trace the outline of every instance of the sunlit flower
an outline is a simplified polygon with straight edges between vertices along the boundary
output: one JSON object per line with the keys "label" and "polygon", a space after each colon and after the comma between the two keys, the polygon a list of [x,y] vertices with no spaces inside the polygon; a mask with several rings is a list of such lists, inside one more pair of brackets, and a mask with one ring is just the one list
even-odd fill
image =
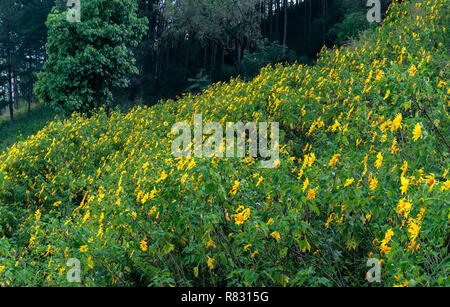
{"label": "sunlit flower", "polygon": [[140,245],[141,250],[145,252],[146,250],[147,252],[148,247],[147,242],[145,240],[141,240]]}
{"label": "sunlit flower", "polygon": [[413,132],[413,140],[416,141],[419,139],[422,134],[422,130],[421,127],[419,123],[417,123],[414,128],[412,134]]}

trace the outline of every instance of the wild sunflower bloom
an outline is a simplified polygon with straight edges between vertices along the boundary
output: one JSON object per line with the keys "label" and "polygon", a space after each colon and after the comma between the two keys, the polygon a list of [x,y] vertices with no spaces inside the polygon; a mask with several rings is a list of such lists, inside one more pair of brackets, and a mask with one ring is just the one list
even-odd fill
{"label": "wild sunflower bloom", "polygon": [[397,141],[395,136],[393,139],[393,141],[391,147],[391,153],[396,153],[398,148],[396,147]]}
{"label": "wild sunflower bloom", "polygon": [[316,198],[316,193],[315,189],[309,189],[307,195],[308,200],[311,200]]}
{"label": "wild sunflower bloom", "polygon": [[303,188],[302,189],[304,193],[307,188],[309,184],[309,180],[307,176],[303,184]]}
{"label": "wild sunflower bloom", "polygon": [[262,177],[261,176],[258,180],[257,184],[256,185],[256,186],[260,186],[258,185],[265,179]]}
{"label": "wild sunflower bloom", "polygon": [[409,69],[408,71],[410,76],[414,76],[415,75],[417,71],[417,67],[414,65],[412,65]]}
{"label": "wild sunflower bloom", "polygon": [[336,164],[338,160],[341,155],[342,154],[335,154],[331,159],[328,164],[328,166],[332,166]]}
{"label": "wild sunflower bloom", "polygon": [[398,113],[394,119],[391,125],[391,132],[394,132],[401,127],[402,118],[402,114],[400,113]]}
{"label": "wild sunflower bloom", "polygon": [[400,199],[397,205],[397,213],[407,218],[411,209],[412,205],[412,203],[405,201],[404,197],[403,199]]}
{"label": "wild sunflower bloom", "polygon": [[412,134],[413,132],[413,138],[414,142],[418,140],[421,136],[422,135],[422,131],[421,127],[419,123],[417,123],[414,128]]}
{"label": "wild sunflower bloom", "polygon": [[431,174],[427,176],[426,179],[427,184],[430,186],[429,189],[429,191],[431,191],[436,182],[435,179],[435,175],[433,173],[429,173]]}
{"label": "wild sunflower bloom", "polygon": [[41,213],[39,209],[37,209],[35,213],[35,217],[36,221],[39,221],[41,216]]}
{"label": "wild sunflower bloom", "polygon": [[215,259],[208,256],[206,257],[208,257],[207,264],[211,271],[212,270],[213,270],[215,266],[214,265]]}
{"label": "wild sunflower bloom", "polygon": [[243,209],[241,212],[239,209],[238,207],[238,209],[240,212],[234,215],[233,216],[235,220],[235,224],[238,225],[240,225],[244,223],[250,216],[250,208]]}
{"label": "wild sunflower bloom", "polygon": [[240,183],[241,182],[236,180],[234,183],[230,192],[231,195],[235,195],[237,192],[238,188],[240,184]]}
{"label": "wild sunflower bloom", "polygon": [[377,156],[377,160],[374,162],[374,166],[377,168],[380,168],[382,164],[383,160],[383,156],[381,152],[379,152]]}
{"label": "wild sunflower bloom", "polygon": [[391,239],[394,235],[392,228],[390,228],[385,234],[385,238],[383,239],[381,243],[380,248],[382,251],[387,252],[391,250],[391,248],[387,246],[387,245]]}
{"label": "wild sunflower bloom", "polygon": [[280,240],[281,236],[280,236],[279,232],[272,232],[270,235],[271,237],[277,240]]}
{"label": "wild sunflower bloom", "polygon": [[406,161],[405,160],[400,168],[402,171],[401,177],[402,177],[406,174],[408,167],[408,162]]}
{"label": "wild sunflower bloom", "polygon": [[381,70],[377,70],[376,74],[375,81],[379,81],[384,75],[384,72]]}
{"label": "wild sunflower bloom", "polygon": [[316,157],[314,153],[310,153],[309,155],[305,156],[305,162],[310,168],[311,166],[315,161]]}
{"label": "wild sunflower bloom", "polygon": [[402,176],[401,179],[401,188],[400,186],[401,193],[402,195],[406,193],[408,189],[409,184],[409,180],[406,178]]}
{"label": "wild sunflower bloom", "polygon": [[143,239],[140,243],[140,246],[141,250],[145,252],[146,250],[147,252],[148,247],[147,242],[144,240]]}
{"label": "wild sunflower bloom", "polygon": [[371,191],[375,190],[378,184],[378,181],[376,177],[372,178],[369,181],[369,186],[370,190],[373,190]]}
{"label": "wild sunflower bloom", "polygon": [[354,178],[350,178],[352,179],[346,179],[346,181],[344,183],[344,187],[346,187],[350,185],[354,182]]}
{"label": "wild sunflower bloom", "polygon": [[206,248],[216,248],[216,246],[213,240],[211,239],[213,238],[210,238],[206,245]]}

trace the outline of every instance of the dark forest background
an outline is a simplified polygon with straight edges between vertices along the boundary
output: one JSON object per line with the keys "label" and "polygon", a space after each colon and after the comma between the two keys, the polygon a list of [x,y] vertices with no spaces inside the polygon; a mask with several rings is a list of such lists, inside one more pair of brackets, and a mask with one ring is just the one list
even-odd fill
{"label": "dark forest background", "polygon": [[[186,91],[196,92],[217,81],[226,81],[231,77],[239,75],[243,78],[251,78],[257,74],[260,68],[270,63],[295,62],[313,64],[317,54],[323,46],[341,45],[356,37],[360,31],[377,24],[369,24],[366,19],[366,0],[182,0],[175,1],[159,0],[135,0],[138,4],[138,14],[148,19],[149,29],[144,39],[135,52],[139,74],[133,77],[129,89],[116,95],[117,104],[128,107],[138,103],[151,105],[163,98],[172,98]],[[47,57],[45,45],[47,37],[46,18],[52,9],[62,11],[66,9],[66,0],[0,0],[0,106],[3,113],[8,114],[10,121],[14,121],[14,112],[21,107],[26,108],[29,117],[33,105],[37,100],[33,93],[37,73],[41,70]],[[386,10],[389,0],[382,0],[382,12]]]}

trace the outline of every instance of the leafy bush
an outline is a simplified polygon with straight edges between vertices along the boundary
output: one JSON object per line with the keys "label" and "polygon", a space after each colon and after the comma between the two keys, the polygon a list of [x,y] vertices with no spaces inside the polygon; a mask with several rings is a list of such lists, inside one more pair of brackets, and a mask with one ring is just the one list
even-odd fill
{"label": "leafy bush", "polygon": [[136,2],[131,0],[113,1],[86,0],[81,7],[81,22],[68,22],[65,12],[61,12],[55,9],[50,13],[46,24],[48,28],[48,42],[46,46],[48,57],[44,67],[44,71],[38,74],[38,80],[35,91],[39,98],[57,110],[69,114],[75,111],[87,113],[100,106],[110,107],[113,101],[113,90],[126,88],[130,84],[129,75],[138,73],[132,49],[137,47],[145,33],[148,19],[137,17],[137,12]]}
{"label": "leafy bush", "polygon": [[248,77],[252,77],[256,76],[259,72],[260,68],[272,63],[272,64],[284,62],[293,62],[296,60],[296,56],[295,52],[283,46],[276,42],[269,42],[259,47],[256,51],[251,53],[247,52],[245,53],[242,65],[243,76]]}
{"label": "leafy bush", "polygon": [[349,40],[357,38],[358,34],[362,31],[368,29],[371,25],[375,26],[377,23],[369,23],[366,18],[366,11],[362,12],[356,12],[350,13],[345,16],[343,21],[335,25],[329,30],[328,35],[339,47]]}
{"label": "leafy bush", "polygon": [[[66,278],[68,258],[80,258],[82,270],[82,285],[234,286],[358,286],[369,285],[365,279],[367,258],[380,258],[382,265],[381,286],[448,286],[448,206],[450,183],[448,178],[449,100],[448,74],[449,46],[449,4],[447,0],[431,0],[427,6],[424,1],[393,3],[382,27],[366,32],[363,40],[349,47],[322,51],[315,67],[300,65],[265,67],[250,83],[235,79],[227,83],[216,83],[198,95],[187,94],[175,101],[169,100],[151,107],[137,107],[125,115],[115,111],[109,119],[102,110],[90,118],[74,114],[70,119],[52,122],[35,135],[14,145],[0,158],[0,285],[71,285]],[[178,121],[192,122],[194,113],[202,113],[205,121],[234,122],[279,121],[281,131],[280,163],[273,169],[260,169],[258,159],[208,158],[174,158],[171,154],[171,126]]]}

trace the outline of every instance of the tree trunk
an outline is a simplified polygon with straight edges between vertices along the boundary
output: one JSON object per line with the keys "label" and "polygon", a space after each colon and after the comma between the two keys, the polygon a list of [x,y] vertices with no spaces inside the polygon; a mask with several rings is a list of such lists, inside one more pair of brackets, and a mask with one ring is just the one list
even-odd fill
{"label": "tree trunk", "polygon": [[268,13],[269,15],[269,40],[273,40],[273,0],[270,0],[269,3]]}
{"label": "tree trunk", "polygon": [[210,74],[210,78],[213,83],[215,80],[216,61],[217,57],[217,44],[214,42],[212,42],[211,59]]}
{"label": "tree trunk", "polygon": [[241,44],[239,40],[236,40],[236,71],[238,75],[241,74],[241,52],[242,54],[241,48]]}
{"label": "tree trunk", "polygon": [[[33,98],[33,79],[30,75],[30,79],[29,81],[30,83],[28,89],[28,107],[27,116],[30,117],[31,113],[31,106]],[[32,57],[32,53],[30,50],[29,61],[28,61],[29,66],[30,74],[32,73],[32,61],[33,61]]]}
{"label": "tree trunk", "polygon": [[19,107],[19,96],[18,83],[17,74],[14,70],[13,75],[13,81],[14,99],[14,106],[17,111]]}
{"label": "tree trunk", "polygon": [[312,0],[309,0],[309,7],[308,24],[308,42],[311,43],[311,38],[312,31],[311,26],[312,28],[312,21],[311,23],[312,17]]}
{"label": "tree trunk", "polygon": [[288,14],[288,1],[286,0],[284,0],[284,23],[283,40],[283,58],[285,55],[286,48],[287,32]]}
{"label": "tree trunk", "polygon": [[12,79],[12,68],[10,63],[8,66],[8,87],[9,99],[9,103],[10,117],[11,123],[14,123],[14,116],[13,99],[13,91],[12,86],[13,88]]}

